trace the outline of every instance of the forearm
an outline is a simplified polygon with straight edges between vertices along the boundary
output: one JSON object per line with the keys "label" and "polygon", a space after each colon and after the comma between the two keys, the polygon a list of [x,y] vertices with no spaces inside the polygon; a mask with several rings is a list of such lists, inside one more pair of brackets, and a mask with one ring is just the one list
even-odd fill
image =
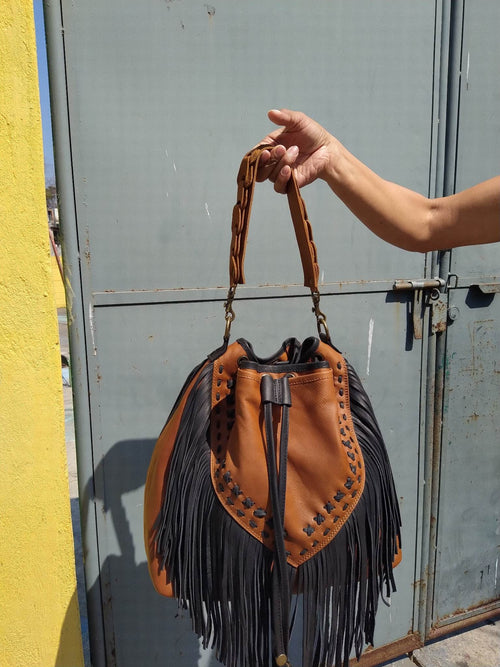
{"label": "forearm", "polygon": [[271,121],[283,127],[267,135],[264,143],[276,146],[261,156],[259,180],[271,179],[277,192],[285,193],[293,168],[298,187],[303,187],[319,178],[325,180],[334,192],[370,230],[384,240],[407,250],[424,252],[460,246],[500,241],[500,175],[455,195],[432,200],[411,190],[382,179],[356,158],[333,136],[317,123],[303,113],[283,109],[270,111],[268,115]]}
{"label": "forearm", "polygon": [[453,196],[431,200],[411,190],[382,179],[345,149],[336,139],[332,138],[330,149],[331,158],[322,176],[335,193],[370,230],[384,240],[404,249],[423,252],[470,244],[500,241],[500,176]]}

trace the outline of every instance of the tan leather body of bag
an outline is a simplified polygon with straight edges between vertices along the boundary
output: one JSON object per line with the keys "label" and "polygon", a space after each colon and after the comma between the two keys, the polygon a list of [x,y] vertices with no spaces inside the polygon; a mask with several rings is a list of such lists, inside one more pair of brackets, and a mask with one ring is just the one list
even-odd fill
{"label": "tan leather body of bag", "polygon": [[186,380],[153,452],[146,481],[144,522],[145,542],[151,579],[159,594],[178,598],[180,606],[189,610],[195,632],[227,667],[263,667],[271,664],[290,665],[289,644],[297,603],[300,598],[303,617],[302,667],[347,666],[352,652],[359,658],[366,643],[372,644],[378,600],[395,590],[393,568],[400,560],[400,514],[388,456],[372,407],[355,371],[332,343],[324,314],[320,311],[316,250],[305,207],[293,176],[287,194],[304,273],[304,283],[311,291],[319,335],[301,342],[289,337],[273,357],[260,359],[245,338],[229,344],[236,286],[244,281],[243,266],[251,207],[261,146],[246,154],[238,173],[238,199],[233,211],[230,262],[230,286],[225,307],[226,326],[223,345],[199,364]]}

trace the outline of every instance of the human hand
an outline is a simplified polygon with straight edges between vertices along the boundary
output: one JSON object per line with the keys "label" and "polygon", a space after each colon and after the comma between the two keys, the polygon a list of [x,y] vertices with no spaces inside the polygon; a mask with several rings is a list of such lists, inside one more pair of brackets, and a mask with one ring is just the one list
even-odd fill
{"label": "human hand", "polygon": [[335,151],[335,139],[319,124],[301,112],[283,109],[269,111],[268,116],[271,121],[283,127],[271,133],[264,138],[261,144],[275,144],[274,148],[264,151],[260,158],[257,176],[257,181],[271,180],[274,184],[274,189],[280,193],[285,193],[293,168],[295,172],[296,181],[299,188],[304,186],[319,178],[324,178]]}

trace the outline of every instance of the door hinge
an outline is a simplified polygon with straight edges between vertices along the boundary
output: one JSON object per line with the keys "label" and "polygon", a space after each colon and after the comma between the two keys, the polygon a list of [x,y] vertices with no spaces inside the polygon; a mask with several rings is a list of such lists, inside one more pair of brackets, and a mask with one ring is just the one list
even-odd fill
{"label": "door hinge", "polygon": [[431,307],[431,333],[439,333],[446,330],[448,318],[448,308],[447,304],[446,291],[448,284],[443,278],[437,277],[432,279],[399,279],[394,281],[393,288],[394,291],[413,291],[413,297],[412,310],[413,332],[415,339],[422,339],[423,333],[423,321],[426,307]]}

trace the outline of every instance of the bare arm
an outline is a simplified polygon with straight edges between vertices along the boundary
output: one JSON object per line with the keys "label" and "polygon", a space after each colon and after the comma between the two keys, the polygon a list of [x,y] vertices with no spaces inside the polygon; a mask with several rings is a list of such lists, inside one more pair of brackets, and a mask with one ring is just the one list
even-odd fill
{"label": "bare arm", "polygon": [[259,180],[269,179],[273,181],[278,192],[285,192],[293,167],[300,188],[318,178],[325,180],[333,191],[370,230],[389,243],[408,250],[424,252],[431,250],[500,241],[500,175],[455,195],[434,199],[429,199],[413,191],[383,179],[352,155],[340,142],[317,123],[300,112],[284,110],[269,112],[269,119],[285,127],[268,135],[263,142],[275,143],[276,147],[262,156]]}

